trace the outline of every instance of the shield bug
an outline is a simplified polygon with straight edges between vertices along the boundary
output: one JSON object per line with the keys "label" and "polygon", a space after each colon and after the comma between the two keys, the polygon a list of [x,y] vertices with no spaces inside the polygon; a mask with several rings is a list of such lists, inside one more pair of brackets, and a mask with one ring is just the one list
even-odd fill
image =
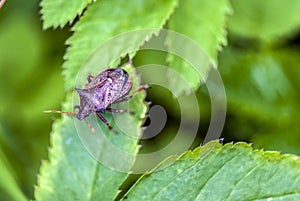
{"label": "shield bug", "polygon": [[3,6],[6,0],[0,0],[0,8]]}
{"label": "shield bug", "polygon": [[106,111],[119,113],[128,111],[110,108],[111,104],[123,102],[128,100],[135,96],[139,91],[149,88],[147,85],[143,85],[138,88],[132,95],[128,96],[128,95],[132,88],[132,81],[129,76],[127,72],[122,68],[118,67],[119,68],[109,68],[104,70],[94,77],[90,75],[87,78],[88,82],[83,89],[75,88],[80,97],[80,105],[75,106],[74,109],[79,109],[78,113],[74,112],[63,112],[56,110],[50,110],[44,112],[50,112],[61,113],[65,114],[76,115],[78,120],[84,120],[94,133],[94,130],[91,126],[85,119],[85,118],[94,113],[95,113],[102,122],[105,123],[110,130],[113,128],[103,116]]}

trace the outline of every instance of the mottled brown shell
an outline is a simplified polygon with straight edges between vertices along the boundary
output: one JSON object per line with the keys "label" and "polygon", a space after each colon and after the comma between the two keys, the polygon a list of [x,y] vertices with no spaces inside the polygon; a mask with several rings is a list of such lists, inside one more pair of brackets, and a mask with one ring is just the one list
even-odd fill
{"label": "mottled brown shell", "polygon": [[105,110],[108,106],[114,103],[125,96],[129,93],[132,87],[132,82],[129,76],[126,71],[120,68],[110,68],[101,72],[95,77],[88,77],[88,83],[86,84],[84,89],[76,89],[80,97],[80,102],[79,111],[77,115],[77,119],[81,120],[95,112],[101,112]]}

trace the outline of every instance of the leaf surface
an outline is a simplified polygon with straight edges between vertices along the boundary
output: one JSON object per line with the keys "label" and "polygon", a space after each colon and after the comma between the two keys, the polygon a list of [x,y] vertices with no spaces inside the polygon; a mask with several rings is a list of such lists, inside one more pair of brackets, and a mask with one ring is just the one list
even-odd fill
{"label": "leaf surface", "polygon": [[[230,5],[227,0],[216,1],[204,0],[192,0],[188,1],[181,1],[178,7],[175,11],[169,23],[169,28],[174,31],[181,33],[188,37],[198,44],[204,51],[207,54],[212,58],[215,63],[217,63],[217,53],[221,50],[222,46],[227,44],[225,26],[225,19],[230,10]],[[169,53],[167,60],[169,63],[171,68],[177,72],[183,77],[185,81],[170,75],[168,79],[172,90],[176,95],[186,92],[197,89],[200,83],[200,80],[205,80],[208,74],[209,70],[213,65],[209,64],[203,67],[200,74],[191,66],[190,61],[185,61],[186,58],[180,58]],[[197,58],[201,52],[191,52],[190,47],[185,44],[181,44],[179,47],[189,54],[193,54]],[[175,41],[169,41],[167,36],[167,43],[168,47],[178,45]],[[189,87],[185,83],[186,81]]]}
{"label": "leaf surface", "polygon": [[86,6],[92,2],[92,0],[71,1],[63,0],[41,0],[41,5],[42,9],[41,10],[43,22],[43,28],[46,29],[50,27],[54,27],[55,28],[60,27],[58,26],[63,27],[66,23],[71,22],[75,19],[76,16],[81,14]]}
{"label": "leaf surface", "polygon": [[[44,161],[42,165],[38,179],[38,186],[35,191],[35,198],[42,201],[53,200],[78,200],[82,201],[87,200],[112,200],[118,195],[118,189],[128,175],[128,167],[133,164],[138,148],[137,140],[141,133],[141,125],[144,118],[147,107],[144,102],[145,92],[141,91],[129,102],[129,110],[136,113],[132,116],[127,116],[130,114],[117,114],[113,116],[107,112],[104,116],[113,127],[117,133],[108,130],[106,126],[101,122],[97,120],[95,116],[88,118],[89,123],[95,128],[97,133],[93,134],[85,123],[64,115],[61,120],[57,120],[53,126],[53,132],[51,135],[51,147],[49,151],[49,161]],[[137,89],[140,81],[131,65],[127,65],[125,68],[133,81],[134,84],[132,92]],[[63,108],[65,112],[72,110],[72,97],[68,96],[67,100]],[[123,154],[130,153],[133,157],[122,159],[120,154],[115,150],[119,150]],[[131,128],[125,135],[124,130],[120,130],[123,126]],[[126,119],[130,119],[129,123]],[[131,159],[128,161],[124,160]]]}
{"label": "leaf surface", "polygon": [[192,151],[187,152],[175,160],[167,160],[152,172],[143,176],[132,188],[126,196],[126,200],[174,200],[175,197],[178,200],[272,200],[300,200],[300,162],[298,156],[288,155],[282,155],[278,152],[265,152],[261,150],[252,150],[251,145],[245,143],[227,144],[223,146],[216,141],[212,141],[207,144]]}
{"label": "leaf surface", "polygon": [[[150,28],[162,28],[166,21],[169,17],[177,4],[177,0],[168,0],[160,2],[159,6],[156,5],[157,1],[152,0],[146,1],[135,0],[131,1],[104,0],[96,2],[90,6],[77,24],[73,27],[74,35],[66,41],[69,46],[70,46],[65,56],[66,60],[63,73],[66,81],[66,86],[67,90],[74,87],[77,73],[88,57],[96,48],[98,48],[110,39],[118,35],[129,31]],[[142,32],[126,40],[119,41],[118,43],[113,42],[110,47],[99,55],[101,63],[100,65],[104,68],[116,64],[115,60],[127,54],[137,50],[146,40],[150,38],[152,34],[158,34],[158,30],[152,31],[151,30]]]}

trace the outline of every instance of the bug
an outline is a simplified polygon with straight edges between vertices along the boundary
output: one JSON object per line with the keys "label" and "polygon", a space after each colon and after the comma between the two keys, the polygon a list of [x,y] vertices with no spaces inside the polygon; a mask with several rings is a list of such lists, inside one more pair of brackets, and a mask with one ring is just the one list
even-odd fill
{"label": "bug", "polygon": [[114,104],[122,102],[127,101],[136,95],[139,91],[147,89],[149,85],[143,85],[138,88],[132,95],[128,96],[128,95],[132,88],[132,81],[130,77],[126,71],[119,67],[117,68],[109,68],[102,71],[96,76],[89,75],[87,78],[88,82],[83,89],[75,88],[80,97],[80,105],[77,105],[73,108],[79,110],[78,113],[74,112],[63,112],[56,110],[51,110],[44,112],[64,113],[62,114],[76,115],[78,120],[84,120],[94,133],[94,130],[91,125],[84,119],[95,112],[98,117],[108,128],[108,129],[112,130],[112,127],[104,117],[103,115],[105,111],[119,113],[124,112],[128,112],[128,110],[122,110],[110,108],[111,104]]}
{"label": "bug", "polygon": [[3,6],[6,0],[0,0],[0,8]]}

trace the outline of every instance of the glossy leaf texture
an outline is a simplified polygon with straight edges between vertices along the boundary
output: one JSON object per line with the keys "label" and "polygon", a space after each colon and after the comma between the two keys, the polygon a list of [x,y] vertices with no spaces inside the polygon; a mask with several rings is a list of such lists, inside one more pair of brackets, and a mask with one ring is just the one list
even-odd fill
{"label": "glossy leaf texture", "polygon": [[282,155],[278,152],[271,152],[259,150],[253,150],[250,144],[242,143],[220,145],[217,141],[213,141],[203,146],[198,148],[193,151],[189,151],[176,159],[170,158],[163,163],[151,172],[143,176],[130,190],[126,196],[125,194],[124,200],[174,200],[204,200],[229,200],[233,201],[238,200],[300,200],[300,161],[298,157],[293,155]]}
{"label": "glossy leaf texture", "polygon": [[230,32],[240,37],[251,39],[255,39],[259,40],[263,42],[272,43],[277,43],[279,38],[287,38],[293,35],[298,32],[300,25],[300,17],[299,13],[300,7],[300,1],[296,0],[289,0],[285,1],[277,0],[268,0],[264,1],[256,0],[231,0],[234,13],[228,20],[228,27]]}
{"label": "glossy leaf texture", "polygon": [[[104,1],[98,1],[89,6],[87,10],[76,25],[73,27],[74,35],[66,41],[69,47],[65,57],[66,61],[64,64],[64,75],[66,83],[66,90],[71,89],[75,84],[76,76],[80,68],[84,63],[87,58],[93,51],[95,49],[108,40],[118,35],[119,34],[138,29],[155,28],[162,28],[173,12],[174,8],[177,4],[177,0],[169,0],[161,1],[159,6],[155,6],[157,2],[153,0],[145,1],[136,0],[130,1],[102,0]],[[119,44],[113,44],[113,52],[108,51],[102,54],[103,65],[109,66],[118,59],[126,54],[131,53],[130,50],[135,49],[137,50],[152,34],[158,34],[158,31],[148,31],[145,35],[134,37]]]}
{"label": "glossy leaf texture", "polygon": [[[178,8],[175,11],[169,23],[169,29],[183,34],[195,42],[212,58],[214,63],[217,64],[217,56],[222,47],[227,44],[225,25],[225,20],[231,9],[229,2],[226,0],[217,1],[203,0],[191,0],[189,1],[180,1]],[[170,87],[175,94],[178,95],[184,92],[190,93],[189,92],[198,88],[200,84],[200,80],[205,81],[208,75],[209,70],[213,67],[213,64],[207,65],[201,69],[201,75],[191,66],[191,64],[184,60],[186,58],[180,58],[170,53],[167,58],[167,59],[172,71],[174,70],[180,74],[186,81],[189,87],[180,79],[177,79],[173,77],[169,77]],[[196,58],[199,57],[198,52],[190,52],[190,47],[183,44],[181,46],[185,52],[189,52],[189,54],[194,54]],[[176,41],[168,41],[168,37],[165,39],[167,40],[166,44],[170,47],[176,45]]]}
{"label": "glossy leaf texture", "polygon": [[[133,154],[130,163],[131,166],[135,159],[134,154],[138,153],[138,138],[141,134],[141,126],[148,106],[144,103],[145,92],[141,90],[133,99],[129,101],[129,110],[136,113],[130,117],[130,126],[127,123],[124,119],[117,125],[114,120],[127,114],[118,114],[114,117],[108,113],[104,114],[105,118],[111,123],[116,132],[108,130],[105,124],[99,121],[95,121],[91,118],[87,118],[96,130],[98,124],[102,130],[97,129],[95,134],[91,133],[87,125],[69,116],[63,116],[61,120],[57,120],[53,126],[53,131],[51,135],[51,146],[49,150],[49,161],[44,161],[41,167],[40,174],[38,177],[38,185],[35,191],[35,198],[42,201],[53,200],[90,200],[113,200],[118,194],[118,189],[128,175],[128,172],[118,170],[117,168],[122,169],[123,166],[128,166],[128,161],[125,161],[115,153],[111,151],[115,148],[125,153]],[[135,74],[135,70],[130,64],[125,67],[134,84],[132,92],[137,89],[140,82],[139,77]],[[63,108],[63,110],[68,111],[72,110],[72,97],[68,96]],[[118,126],[123,123],[125,127],[131,127],[130,132],[126,134]],[[107,159],[118,165],[113,168],[107,163]],[[84,131],[79,129],[84,127]]]}
{"label": "glossy leaf texture", "polygon": [[92,0],[73,1],[59,0],[42,0],[41,3],[41,7],[42,7],[41,11],[43,22],[43,28],[46,29],[51,27],[55,28],[59,27],[63,27],[65,24],[73,22],[73,21],[76,17],[77,16],[81,14],[86,6],[92,2]]}

